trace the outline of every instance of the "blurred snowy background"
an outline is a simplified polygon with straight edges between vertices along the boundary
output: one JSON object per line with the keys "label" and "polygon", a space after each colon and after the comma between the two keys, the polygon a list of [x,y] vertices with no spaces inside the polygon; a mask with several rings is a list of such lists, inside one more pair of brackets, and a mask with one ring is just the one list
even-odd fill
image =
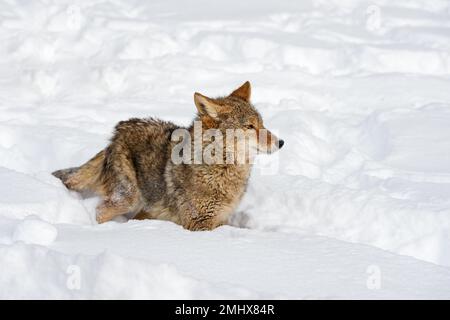
{"label": "blurred snowy background", "polygon": [[[450,1],[388,0],[229,1],[119,0],[104,1],[0,0],[0,298],[399,298],[450,298]],[[53,170],[81,164],[105,146],[116,122],[132,117],[154,116],[187,125],[194,116],[193,92],[197,91],[210,96],[226,94],[248,79],[253,85],[253,102],[261,112],[267,126],[285,140],[286,145],[278,154],[276,174],[267,175],[256,167],[247,195],[230,224],[211,232],[192,233],[168,222],[153,221],[95,224],[95,199],[83,200],[68,191],[50,174]],[[370,276],[378,277],[373,288]]]}

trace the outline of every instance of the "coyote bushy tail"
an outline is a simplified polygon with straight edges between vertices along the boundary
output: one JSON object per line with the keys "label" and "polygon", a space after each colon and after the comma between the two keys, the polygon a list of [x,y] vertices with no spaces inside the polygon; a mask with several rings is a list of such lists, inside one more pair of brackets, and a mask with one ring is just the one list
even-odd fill
{"label": "coyote bushy tail", "polygon": [[101,176],[105,159],[105,153],[103,149],[91,159],[83,165],[79,167],[74,167],[58,170],[52,173],[55,177],[59,178],[68,189],[84,194],[94,193],[97,194],[101,194],[102,186]]}

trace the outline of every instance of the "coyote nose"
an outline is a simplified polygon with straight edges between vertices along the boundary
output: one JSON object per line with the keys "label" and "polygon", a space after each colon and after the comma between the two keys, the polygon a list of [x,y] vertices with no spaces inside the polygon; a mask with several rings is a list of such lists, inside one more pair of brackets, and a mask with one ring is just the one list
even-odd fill
{"label": "coyote nose", "polygon": [[278,148],[281,149],[282,148],[284,144],[284,140],[280,139],[278,142]]}

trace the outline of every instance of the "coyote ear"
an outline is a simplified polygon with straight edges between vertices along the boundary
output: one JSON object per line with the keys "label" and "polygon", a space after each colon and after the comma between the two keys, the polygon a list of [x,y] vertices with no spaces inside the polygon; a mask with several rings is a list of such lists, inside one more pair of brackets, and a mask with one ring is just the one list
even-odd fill
{"label": "coyote ear", "polygon": [[240,98],[248,102],[250,101],[251,95],[251,86],[249,81],[246,81],[242,86],[232,92],[231,95],[232,96]]}
{"label": "coyote ear", "polygon": [[209,115],[211,118],[216,119],[218,118],[219,108],[220,106],[216,104],[213,100],[197,92],[194,95],[194,101],[200,115]]}

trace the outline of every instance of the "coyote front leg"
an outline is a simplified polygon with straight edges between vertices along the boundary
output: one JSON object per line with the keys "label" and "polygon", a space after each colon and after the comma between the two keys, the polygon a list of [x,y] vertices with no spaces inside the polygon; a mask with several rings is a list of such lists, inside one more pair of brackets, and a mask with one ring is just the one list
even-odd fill
{"label": "coyote front leg", "polygon": [[184,212],[182,212],[182,224],[184,228],[193,231],[200,231],[211,230],[217,228],[217,227],[226,223],[221,217],[223,217],[222,212],[225,210],[215,203],[210,201],[206,201],[204,202],[190,202],[185,208]]}

